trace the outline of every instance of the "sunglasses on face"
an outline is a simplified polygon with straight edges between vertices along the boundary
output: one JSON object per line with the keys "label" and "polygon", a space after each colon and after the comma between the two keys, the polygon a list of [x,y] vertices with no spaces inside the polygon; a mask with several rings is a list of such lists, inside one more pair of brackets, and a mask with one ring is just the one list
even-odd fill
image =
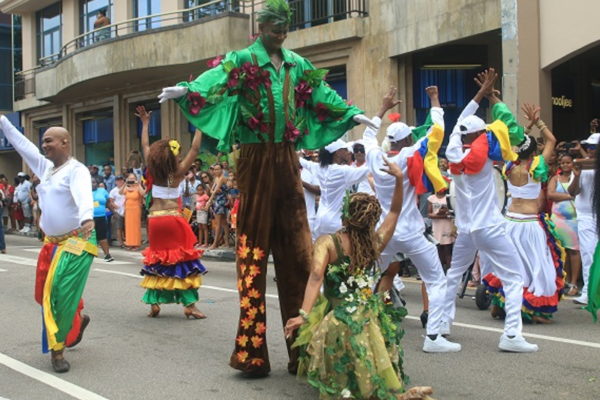
{"label": "sunglasses on face", "polygon": [[354,153],[363,153],[363,154],[365,153],[365,149],[363,148],[354,148],[353,151],[354,149]]}

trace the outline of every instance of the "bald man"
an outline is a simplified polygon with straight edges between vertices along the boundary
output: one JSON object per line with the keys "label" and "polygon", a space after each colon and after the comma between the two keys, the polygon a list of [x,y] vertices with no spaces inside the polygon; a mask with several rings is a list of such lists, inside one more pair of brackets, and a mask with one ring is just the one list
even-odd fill
{"label": "bald man", "polygon": [[92,194],[90,173],[85,166],[71,157],[70,135],[65,129],[58,127],[49,128],[44,134],[42,147],[47,157],[42,156],[37,147],[16,129],[5,116],[0,116],[0,127],[5,136],[42,182],[36,187],[39,198],[39,206],[42,212],[40,226],[46,234],[45,242],[38,259],[35,289],[35,299],[42,307],[43,323],[44,327],[43,332],[42,349],[44,353],[51,352],[51,360],[54,370],[60,373],[69,371],[70,365],[65,359],[63,354],[65,347],[73,347],[81,341],[83,333],[90,320],[89,316],[80,314],[83,307],[82,295],[93,259],[97,254],[97,243],[94,228],[93,214],[94,204]]}

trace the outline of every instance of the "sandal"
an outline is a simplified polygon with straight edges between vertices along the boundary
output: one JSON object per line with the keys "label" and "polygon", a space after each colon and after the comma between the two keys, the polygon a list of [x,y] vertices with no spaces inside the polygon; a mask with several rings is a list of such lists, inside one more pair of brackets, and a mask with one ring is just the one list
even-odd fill
{"label": "sandal", "polygon": [[573,285],[569,283],[565,283],[565,286],[569,287],[569,291],[566,294],[566,296],[577,296],[579,293],[579,291],[576,285]]}

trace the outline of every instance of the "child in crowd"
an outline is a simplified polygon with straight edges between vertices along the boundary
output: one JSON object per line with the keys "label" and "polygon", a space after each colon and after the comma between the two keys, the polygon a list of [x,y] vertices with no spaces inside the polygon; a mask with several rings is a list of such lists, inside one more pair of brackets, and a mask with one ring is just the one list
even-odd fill
{"label": "child in crowd", "polygon": [[[239,206],[239,191],[237,185],[237,181],[235,178],[231,178],[231,186],[229,194],[230,196],[230,203],[231,207],[230,218],[230,223],[231,229],[235,230],[236,228],[237,217]],[[234,172],[230,172],[230,177],[232,173]]]}
{"label": "child in crowd", "polygon": [[209,197],[205,192],[204,186],[200,185],[197,188],[197,189],[195,206],[198,226],[198,244],[204,247],[208,247],[208,209],[207,204]]}

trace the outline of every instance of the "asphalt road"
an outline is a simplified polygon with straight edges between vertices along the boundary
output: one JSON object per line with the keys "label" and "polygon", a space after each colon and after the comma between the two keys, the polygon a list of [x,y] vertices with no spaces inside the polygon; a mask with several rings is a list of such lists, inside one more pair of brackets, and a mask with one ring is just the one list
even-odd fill
{"label": "asphalt road", "polygon": [[[270,376],[262,379],[247,379],[227,365],[233,346],[238,314],[234,263],[204,260],[209,270],[200,293],[199,308],[210,317],[206,320],[186,320],[181,306],[164,306],[159,319],[146,318],[148,307],[140,301],[144,291],[139,286],[140,255],[113,249],[114,263],[106,263],[99,259],[94,262],[84,296],[87,312],[92,319],[81,344],[65,354],[73,367],[68,374],[58,375],[52,371],[48,356],[40,354],[41,323],[40,310],[33,298],[35,263],[40,245],[35,239],[8,235],[8,255],[0,256],[0,399],[19,400],[92,399],[129,399],[162,400],[179,398],[211,400],[242,399],[246,400],[317,399],[319,393],[286,372],[286,356],[275,286],[270,274],[267,303],[269,322],[268,339],[272,369]],[[453,326],[451,339],[462,344],[463,352],[451,354],[426,354],[421,351],[424,332],[417,319],[421,311],[420,284],[412,280],[403,294],[408,302],[409,316],[404,323],[404,365],[412,385],[432,385],[436,399],[600,399],[600,325],[594,325],[589,314],[569,301],[562,302],[551,326],[524,326],[528,339],[541,347],[536,354],[510,354],[500,352],[497,347],[503,322],[492,320],[487,312],[479,311],[471,298],[458,299],[457,325]]]}

